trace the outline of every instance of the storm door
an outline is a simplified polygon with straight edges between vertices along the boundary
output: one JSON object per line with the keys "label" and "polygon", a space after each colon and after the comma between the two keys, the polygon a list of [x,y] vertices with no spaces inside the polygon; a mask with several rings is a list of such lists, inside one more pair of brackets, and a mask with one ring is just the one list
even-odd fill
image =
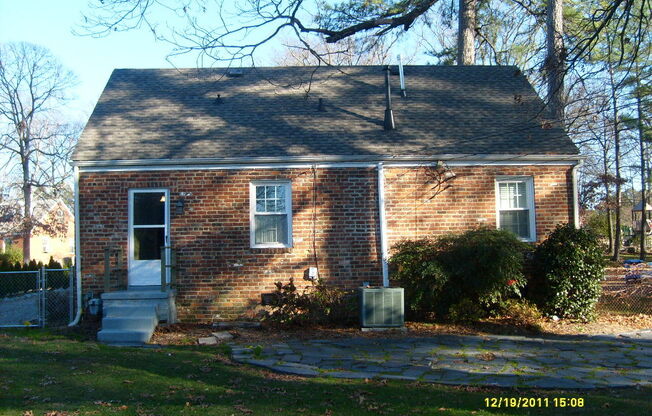
{"label": "storm door", "polygon": [[161,247],[167,246],[169,241],[169,193],[167,189],[129,190],[129,286],[161,286]]}

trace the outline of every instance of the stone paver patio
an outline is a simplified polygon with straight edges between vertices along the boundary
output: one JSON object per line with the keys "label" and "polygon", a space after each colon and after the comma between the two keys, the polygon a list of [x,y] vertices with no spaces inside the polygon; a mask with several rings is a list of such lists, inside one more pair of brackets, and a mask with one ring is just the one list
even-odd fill
{"label": "stone paver patio", "polygon": [[259,347],[246,347],[231,343],[233,359],[238,362],[264,367],[279,372],[304,376],[320,376],[346,378],[377,378],[415,380],[445,384],[543,388],[575,389],[605,387],[621,387],[652,384],[652,331],[642,331],[618,336],[543,338],[516,336],[488,336],[444,335],[427,338],[363,338],[292,341]]}

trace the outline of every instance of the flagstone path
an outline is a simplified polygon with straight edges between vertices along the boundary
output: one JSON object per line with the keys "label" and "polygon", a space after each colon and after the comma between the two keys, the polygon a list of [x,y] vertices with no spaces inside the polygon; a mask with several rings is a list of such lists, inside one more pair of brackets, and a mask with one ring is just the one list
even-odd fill
{"label": "flagstone path", "polygon": [[652,384],[652,331],[641,331],[617,336],[582,336],[549,338],[491,335],[487,336],[445,335],[427,338],[361,338],[318,340],[300,340],[261,346],[243,346],[232,343],[232,358],[238,362],[264,367],[278,372],[296,375],[347,378],[374,378],[415,380],[445,384],[567,389],[579,389],[603,387],[622,387]]}

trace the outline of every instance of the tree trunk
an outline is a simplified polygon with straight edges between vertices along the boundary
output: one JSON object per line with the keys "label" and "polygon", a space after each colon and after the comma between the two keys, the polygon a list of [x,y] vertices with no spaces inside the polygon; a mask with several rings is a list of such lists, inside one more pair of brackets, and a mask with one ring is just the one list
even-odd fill
{"label": "tree trunk", "polygon": [[[23,262],[28,263],[31,258],[31,234],[32,230],[31,211],[31,196],[32,190],[29,181],[23,183],[23,198],[24,202],[23,213],[23,225],[22,229],[23,235]],[[29,161],[23,163],[23,174],[29,175]]]}
{"label": "tree trunk", "polygon": [[639,73],[640,69],[637,67],[636,80],[636,89],[637,113],[637,125],[639,138],[640,152],[641,188],[641,205],[642,210],[641,214],[641,227],[640,236],[641,238],[639,250],[640,249],[639,259],[645,260],[646,256],[646,233],[645,228],[647,220],[646,205],[646,169],[645,146],[643,122],[643,115],[641,97],[641,87]]}
{"label": "tree trunk", "polygon": [[547,55],[545,61],[545,70],[547,78],[547,100],[551,116],[563,122],[564,120],[564,109],[565,105],[564,94],[565,58],[565,51],[563,43],[563,0],[549,0],[547,7],[547,30],[546,41]]}
{"label": "tree trunk", "polygon": [[[605,202],[607,214],[608,238],[609,241],[608,252],[612,254],[613,248],[613,232],[612,215],[610,205],[610,194],[609,181],[606,179],[609,173],[607,160],[608,156],[607,148],[605,143],[603,151],[603,169],[605,177],[604,183],[605,191]],[[606,137],[606,128],[604,132]]]}
{"label": "tree trunk", "polygon": [[475,65],[475,36],[476,16],[477,0],[459,0],[458,29],[458,44],[457,65]]}
{"label": "tree trunk", "polygon": [[622,194],[621,185],[620,162],[620,128],[619,115],[615,88],[616,88],[613,75],[613,69],[610,63],[609,66],[609,72],[611,92],[611,98],[613,110],[614,135],[615,171],[616,181],[615,185],[616,189],[615,196],[615,234],[612,261],[620,261],[621,234],[621,227],[622,223],[621,214]]}

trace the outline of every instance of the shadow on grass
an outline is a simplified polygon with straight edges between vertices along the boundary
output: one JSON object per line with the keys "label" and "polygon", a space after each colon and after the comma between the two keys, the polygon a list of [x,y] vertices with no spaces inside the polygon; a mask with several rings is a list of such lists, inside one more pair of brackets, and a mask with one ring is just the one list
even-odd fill
{"label": "shadow on grass", "polygon": [[[42,412],[50,410],[72,411],[76,410],[97,411],[101,414],[113,414],[121,407],[151,414],[242,414],[373,414],[434,413],[443,409],[464,414],[485,409],[485,397],[511,396],[548,397],[584,397],[587,404],[582,414],[603,414],[602,405],[608,405],[611,410],[649,410],[650,388],[623,390],[602,390],[571,392],[526,390],[526,394],[512,389],[456,387],[398,381],[362,381],[322,378],[307,379],[280,375],[247,366],[233,365],[215,348],[200,347],[132,348],[115,348],[91,342],[80,342],[69,334],[45,333],[38,336],[25,330],[13,330],[0,337],[0,391],[2,395],[0,410],[21,414],[26,409]],[[518,408],[502,412],[509,414],[520,414]],[[540,411],[554,413],[554,408]]]}

